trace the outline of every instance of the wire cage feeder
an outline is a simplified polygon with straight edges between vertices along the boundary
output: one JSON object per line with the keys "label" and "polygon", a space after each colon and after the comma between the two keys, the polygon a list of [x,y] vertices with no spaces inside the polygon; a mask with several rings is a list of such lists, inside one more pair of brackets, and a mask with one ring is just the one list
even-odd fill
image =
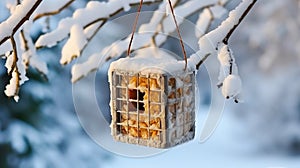
{"label": "wire cage feeder", "polygon": [[[193,139],[195,134],[195,74],[192,70],[180,68],[167,68],[167,71],[153,69],[153,62],[147,63],[149,61],[143,60],[144,64],[137,67],[135,67],[141,59],[139,59],[139,53],[134,57],[123,58],[112,63],[109,70],[111,99],[110,101],[112,121],[111,122],[111,132],[113,137],[116,141],[158,148],[169,148]],[[169,54],[165,52],[159,52],[163,57]],[[159,67],[158,63],[155,67]],[[156,58],[150,58],[153,60]],[[175,66],[173,64],[169,66]]]}

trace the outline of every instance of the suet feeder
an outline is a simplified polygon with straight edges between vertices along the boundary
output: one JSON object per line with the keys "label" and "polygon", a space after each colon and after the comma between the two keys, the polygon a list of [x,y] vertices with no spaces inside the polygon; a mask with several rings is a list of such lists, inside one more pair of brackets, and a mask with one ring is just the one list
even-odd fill
{"label": "suet feeder", "polygon": [[169,148],[193,139],[195,134],[195,75],[194,71],[188,68],[184,70],[184,62],[176,60],[173,56],[166,52],[156,48],[145,48],[135,52],[135,57],[122,58],[112,63],[109,70],[109,77],[111,97],[110,103],[112,120],[111,123],[111,132],[113,137],[116,141],[158,148]]}

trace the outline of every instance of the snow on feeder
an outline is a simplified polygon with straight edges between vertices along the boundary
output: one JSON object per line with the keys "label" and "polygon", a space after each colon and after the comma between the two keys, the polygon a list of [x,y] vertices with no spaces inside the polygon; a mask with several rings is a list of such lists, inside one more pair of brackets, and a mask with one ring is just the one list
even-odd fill
{"label": "snow on feeder", "polygon": [[194,138],[195,132],[195,75],[194,71],[189,69],[183,70],[184,65],[184,61],[178,61],[170,54],[156,48],[147,48],[136,51],[135,57],[122,58],[110,64],[109,77],[111,96],[111,103],[110,101],[112,119],[111,124],[111,131],[113,138],[117,141],[133,144],[141,145],[158,148],[168,148],[188,141]]}

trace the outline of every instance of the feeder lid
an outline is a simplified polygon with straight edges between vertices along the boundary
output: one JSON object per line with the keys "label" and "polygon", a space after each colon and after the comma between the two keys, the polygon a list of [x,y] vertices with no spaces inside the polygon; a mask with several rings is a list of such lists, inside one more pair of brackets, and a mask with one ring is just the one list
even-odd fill
{"label": "feeder lid", "polygon": [[184,61],[178,61],[173,54],[162,49],[154,47],[149,47],[141,49],[140,49],[134,52],[134,57],[130,57],[122,58],[116,61],[111,63],[110,67],[110,71],[117,70],[122,70],[135,73],[141,73],[139,72],[148,73],[160,73],[181,71],[182,73],[184,66],[185,66]]}

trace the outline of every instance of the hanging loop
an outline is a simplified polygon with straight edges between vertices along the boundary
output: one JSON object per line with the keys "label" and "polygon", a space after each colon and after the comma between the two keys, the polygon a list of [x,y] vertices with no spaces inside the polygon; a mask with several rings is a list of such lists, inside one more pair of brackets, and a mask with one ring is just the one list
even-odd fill
{"label": "hanging loop", "polygon": [[[176,28],[177,33],[180,40],[180,43],[181,47],[185,62],[185,66],[184,70],[186,70],[187,66],[187,57],[186,52],[182,38],[177,21],[175,16],[174,11],[171,0],[168,0],[168,1],[171,11]],[[129,56],[131,51],[131,48],[134,36],[136,29],[136,25],[137,27],[138,20],[141,10],[143,4],[143,0],[140,0],[140,2],[138,10],[133,27],[131,36],[127,52],[127,56]]]}
{"label": "hanging loop", "polygon": [[179,28],[178,24],[177,23],[176,17],[175,16],[174,11],[171,0],[168,0],[171,11],[173,18],[176,28],[176,30],[180,40],[180,43],[184,58],[185,62],[185,66],[184,70],[186,70],[187,66],[187,57],[186,52],[182,38]]}
{"label": "hanging loop", "polygon": [[140,2],[137,14],[135,20],[132,31],[131,36],[131,37],[128,48],[127,53],[127,57],[129,57],[131,51],[131,47],[133,39],[135,33],[138,20],[141,10],[143,4],[143,0],[140,0]]}

